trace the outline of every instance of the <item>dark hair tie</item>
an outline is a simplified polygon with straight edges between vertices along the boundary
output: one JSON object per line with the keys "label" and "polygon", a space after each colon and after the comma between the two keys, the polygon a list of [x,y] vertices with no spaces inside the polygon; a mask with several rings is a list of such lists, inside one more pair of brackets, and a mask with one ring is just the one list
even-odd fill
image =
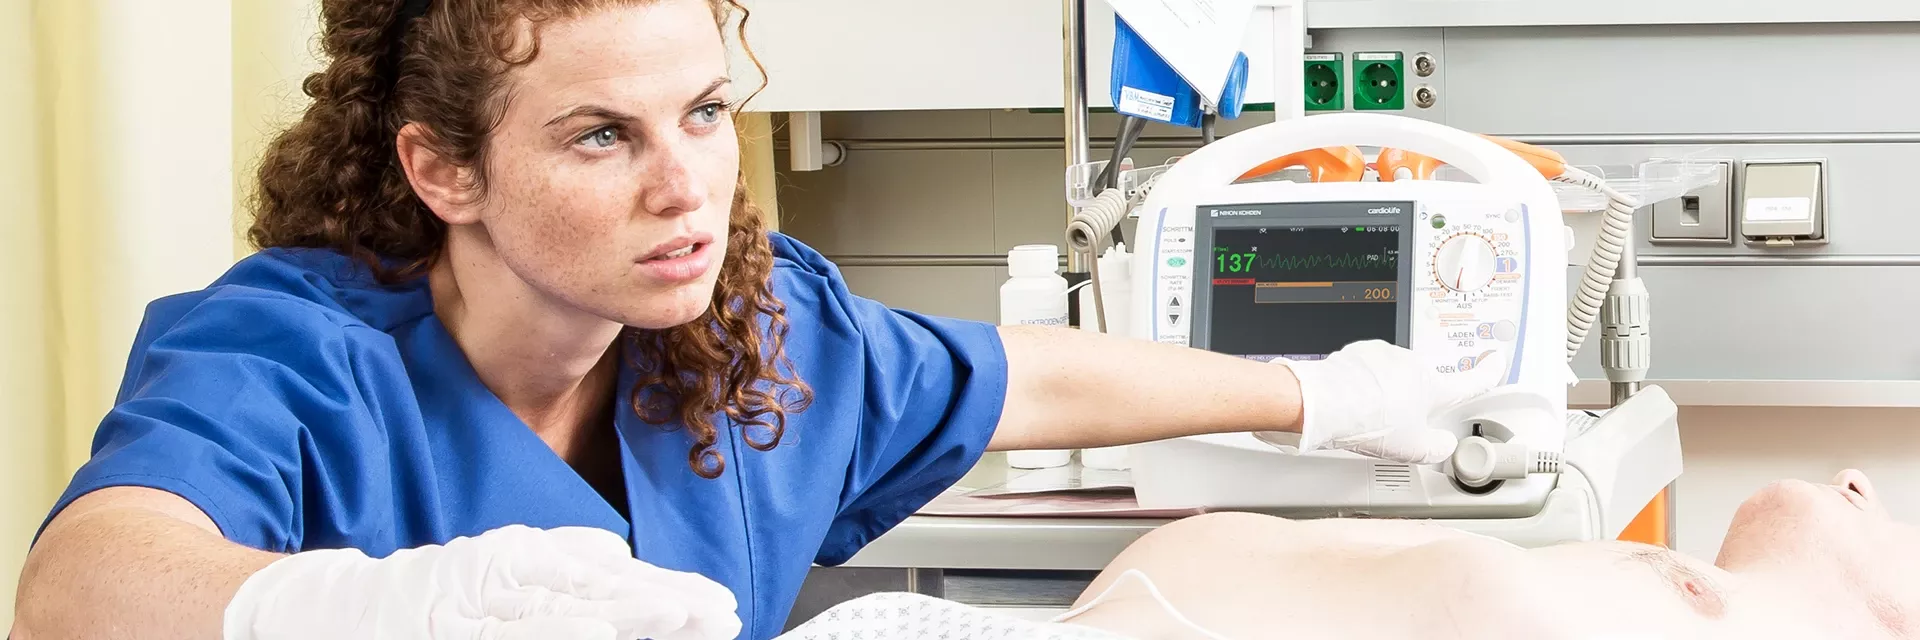
{"label": "dark hair tie", "polygon": [[403,0],[387,33],[387,52],[383,65],[383,75],[389,88],[397,86],[400,62],[405,52],[405,35],[408,28],[413,21],[422,17],[429,11],[433,0]]}

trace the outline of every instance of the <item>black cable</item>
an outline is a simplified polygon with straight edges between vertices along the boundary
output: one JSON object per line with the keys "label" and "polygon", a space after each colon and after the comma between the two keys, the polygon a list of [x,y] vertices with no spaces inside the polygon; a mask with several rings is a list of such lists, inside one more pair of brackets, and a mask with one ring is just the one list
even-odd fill
{"label": "black cable", "polygon": [[1108,188],[1117,188],[1119,167],[1143,133],[1147,120],[1123,115],[1110,157],[1106,165],[1096,177],[1093,184],[1095,193]]}

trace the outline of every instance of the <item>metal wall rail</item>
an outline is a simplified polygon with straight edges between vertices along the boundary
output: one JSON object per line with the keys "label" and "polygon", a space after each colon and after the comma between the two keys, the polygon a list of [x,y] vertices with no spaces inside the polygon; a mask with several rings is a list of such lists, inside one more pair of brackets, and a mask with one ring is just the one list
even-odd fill
{"label": "metal wall rail", "polygon": [[[1797,256],[1694,255],[1639,255],[1636,263],[1641,266],[1668,267],[1740,266],[1744,267],[1765,266],[1879,267],[1920,267],[1920,256],[1890,255],[1829,256],[1825,255]],[[1004,267],[1007,257],[997,254],[881,255],[867,254],[827,255],[838,266],[871,267]]]}
{"label": "metal wall rail", "polygon": [[[1520,135],[1502,136],[1530,144],[1572,146],[1689,145],[1828,144],[1920,144],[1920,132],[1888,133],[1778,134],[1544,135]],[[1005,138],[844,138],[831,140],[850,151],[1013,150],[1048,150],[1062,148],[1062,139],[1043,137],[1009,137]],[[1163,149],[1194,149],[1201,145],[1198,137],[1153,136],[1140,138],[1134,148]],[[1072,143],[1076,158],[1083,160],[1090,154],[1082,149],[1110,149],[1114,141],[1111,137],[1086,138],[1086,148]],[[1084,134],[1086,121],[1069,124]],[[786,143],[778,142],[775,146],[783,148]]]}

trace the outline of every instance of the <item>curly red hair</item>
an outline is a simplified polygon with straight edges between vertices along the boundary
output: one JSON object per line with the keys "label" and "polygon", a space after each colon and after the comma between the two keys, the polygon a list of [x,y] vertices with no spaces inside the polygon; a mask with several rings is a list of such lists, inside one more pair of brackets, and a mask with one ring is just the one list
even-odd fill
{"label": "curly red hair", "polygon": [[[485,187],[484,167],[491,131],[504,109],[505,72],[536,57],[539,45],[515,47],[519,26],[647,0],[436,0],[425,16],[397,25],[403,0],[323,0],[322,48],[328,66],[305,79],[302,90],[312,99],[302,118],[272,140],[258,169],[250,240],[257,247],[313,247],[334,249],[363,260],[389,282],[423,275],[441,255],[448,229],[414,193],[398,161],[394,140],[408,122],[424,125],[436,152],[474,170],[478,187]],[[699,320],[666,330],[627,329],[622,336],[625,360],[640,376],[628,399],[637,416],[651,424],[668,425],[677,419],[693,437],[688,463],[698,475],[712,479],[725,471],[726,459],[717,449],[720,415],[737,426],[770,434],[762,440],[743,430],[748,445],[763,452],[779,444],[788,413],[805,409],[812,391],[793,375],[784,355],[785,307],[771,292],[772,251],[761,212],[746,199],[744,185],[736,188],[729,219],[728,250],[707,312]],[[748,11],[735,0],[707,0],[722,32],[737,10],[739,35],[744,39]]]}

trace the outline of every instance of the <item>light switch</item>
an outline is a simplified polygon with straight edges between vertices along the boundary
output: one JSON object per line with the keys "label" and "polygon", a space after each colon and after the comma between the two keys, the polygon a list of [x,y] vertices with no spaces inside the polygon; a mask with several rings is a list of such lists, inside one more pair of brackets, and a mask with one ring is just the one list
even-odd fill
{"label": "light switch", "polygon": [[1654,204],[1652,211],[1651,241],[1658,244],[1730,244],[1732,239],[1733,166],[1731,162],[1721,162],[1717,170],[1717,181],[1676,198]]}
{"label": "light switch", "polygon": [[1740,233],[1748,242],[1772,245],[1789,245],[1809,243],[1822,243],[1826,242],[1827,214],[1825,207],[1825,162],[1821,160],[1795,160],[1791,161],[1746,161],[1740,186]]}

